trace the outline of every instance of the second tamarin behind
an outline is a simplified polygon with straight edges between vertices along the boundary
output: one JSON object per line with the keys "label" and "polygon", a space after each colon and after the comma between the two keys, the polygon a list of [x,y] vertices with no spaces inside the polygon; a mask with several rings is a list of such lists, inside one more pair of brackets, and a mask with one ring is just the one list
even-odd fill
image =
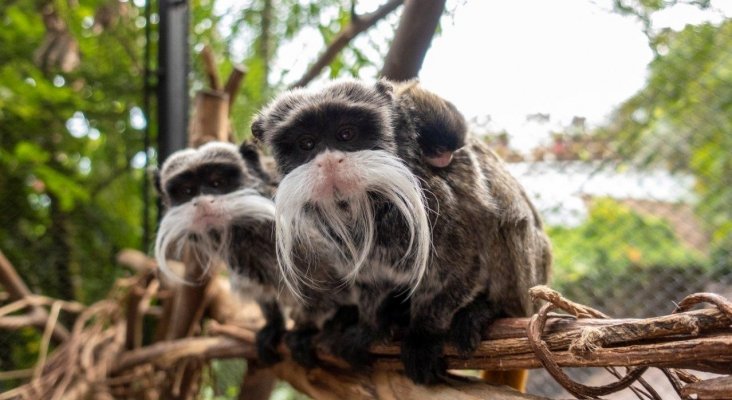
{"label": "second tamarin behind", "polygon": [[[260,163],[260,154],[253,145],[246,143],[239,148],[230,143],[210,142],[197,149],[181,150],[170,155],[158,173],[156,181],[165,209],[158,231],[155,249],[156,258],[162,271],[168,272],[167,259],[181,259],[184,249],[189,249],[196,262],[205,268],[222,261],[228,268],[234,292],[246,298],[257,300],[267,323],[257,334],[257,345],[260,361],[267,365],[280,360],[276,347],[284,335],[287,340],[294,357],[306,365],[314,363],[311,339],[348,296],[344,295],[332,299],[318,291],[307,292],[308,297],[314,299],[314,304],[307,305],[295,300],[286,288],[281,287],[281,273],[277,266],[274,233],[274,205],[272,197],[276,187],[276,178]],[[285,314],[294,319],[295,327],[291,332],[285,333]],[[310,257],[308,261],[326,265],[318,257]]]}

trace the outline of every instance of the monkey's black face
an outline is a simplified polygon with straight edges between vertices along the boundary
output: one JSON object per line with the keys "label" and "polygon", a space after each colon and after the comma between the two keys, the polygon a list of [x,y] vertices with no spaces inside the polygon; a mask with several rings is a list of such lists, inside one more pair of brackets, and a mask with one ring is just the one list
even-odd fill
{"label": "monkey's black face", "polygon": [[[158,228],[155,251],[161,270],[166,271],[167,258],[180,259],[184,247],[191,245],[196,249],[196,256],[201,258],[201,264],[206,265],[214,260],[223,260],[234,266],[236,254],[232,254],[234,231],[245,231],[251,227],[260,227],[272,223],[274,218],[274,205],[271,199],[258,191],[262,183],[250,170],[235,145],[227,143],[211,142],[197,149],[185,149],[172,154],[166,161],[161,169],[159,180],[163,199],[167,208]],[[270,240],[268,231],[263,236]]]}
{"label": "monkey's black face", "polygon": [[395,105],[392,86],[384,81],[371,85],[354,81],[332,83],[320,91],[298,90],[282,95],[261,112],[252,125],[254,135],[271,145],[278,168],[283,175],[275,200],[278,255],[288,285],[297,293],[297,282],[308,280],[298,275],[292,252],[296,248],[304,248],[314,252],[322,251],[309,240],[314,231],[322,234],[328,243],[334,244],[343,261],[337,265],[346,279],[356,279],[362,266],[367,264],[376,244],[377,228],[375,199],[391,204],[404,219],[405,235],[410,240],[404,253],[397,254],[393,263],[410,263],[402,279],[417,284],[424,272],[429,252],[430,233],[423,196],[419,180],[398,156],[393,124]]}
{"label": "monkey's black face", "polygon": [[169,179],[166,184],[164,190],[170,201],[170,206],[178,206],[188,202],[200,195],[220,195],[232,192],[242,187],[244,183],[244,178],[240,165],[224,163],[208,163],[200,166],[194,169],[187,170]]}
{"label": "monkey's black face", "polygon": [[318,155],[328,150],[332,151],[351,152],[363,150],[386,150],[384,144],[386,140],[380,113],[372,107],[356,104],[347,104],[335,102],[328,102],[307,107],[299,111],[288,119],[288,123],[281,125],[273,135],[272,145],[279,168],[283,174],[287,174],[295,168],[312,160]]}

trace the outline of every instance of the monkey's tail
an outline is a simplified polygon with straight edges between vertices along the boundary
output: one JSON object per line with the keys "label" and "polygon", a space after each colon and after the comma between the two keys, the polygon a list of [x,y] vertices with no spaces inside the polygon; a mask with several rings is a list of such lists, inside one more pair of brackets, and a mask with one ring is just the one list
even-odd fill
{"label": "monkey's tail", "polygon": [[521,370],[499,371],[481,371],[480,378],[488,383],[498,385],[505,385],[513,388],[525,394],[528,377],[528,370],[523,369]]}

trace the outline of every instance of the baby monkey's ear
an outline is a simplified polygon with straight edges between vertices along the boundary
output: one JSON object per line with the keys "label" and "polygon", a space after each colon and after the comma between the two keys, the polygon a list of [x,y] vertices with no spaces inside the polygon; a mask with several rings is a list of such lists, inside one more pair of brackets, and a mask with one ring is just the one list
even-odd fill
{"label": "baby monkey's ear", "polygon": [[434,167],[441,168],[447,167],[451,163],[453,153],[465,145],[465,139],[467,131],[467,123],[462,115],[452,103],[432,93],[421,88],[415,80],[404,84],[397,92],[399,96],[404,98],[416,126],[419,144],[426,162]]}
{"label": "baby monkey's ear", "polygon": [[394,97],[395,87],[393,83],[383,78],[378,80],[375,84],[375,88],[377,92],[391,101]]}

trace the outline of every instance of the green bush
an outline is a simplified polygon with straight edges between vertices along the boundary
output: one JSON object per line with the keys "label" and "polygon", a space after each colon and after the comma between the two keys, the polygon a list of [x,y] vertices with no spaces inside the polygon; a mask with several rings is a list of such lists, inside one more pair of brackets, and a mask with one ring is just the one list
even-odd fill
{"label": "green bush", "polygon": [[609,198],[601,198],[595,200],[590,208],[587,220],[577,227],[550,227],[548,231],[554,247],[554,266],[553,277],[555,285],[564,286],[588,277],[608,275],[619,276],[629,272],[630,267],[635,271],[646,268],[663,266],[674,267],[696,266],[706,267],[710,263],[705,255],[681,243],[668,222],[661,218],[637,213],[629,207]]}

